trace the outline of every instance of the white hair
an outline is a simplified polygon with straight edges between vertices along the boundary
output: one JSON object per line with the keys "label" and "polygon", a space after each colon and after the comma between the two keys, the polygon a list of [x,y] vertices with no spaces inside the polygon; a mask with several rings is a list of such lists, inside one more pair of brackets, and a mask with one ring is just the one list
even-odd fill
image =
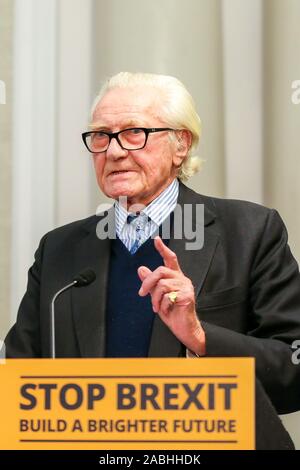
{"label": "white hair", "polygon": [[174,77],[165,75],[145,73],[140,73],[120,72],[107,80],[102,87],[93,104],[91,112],[92,117],[97,106],[105,94],[110,90],[117,88],[133,88],[139,86],[148,86],[159,90],[163,99],[159,109],[159,117],[165,122],[167,126],[177,129],[185,129],[191,132],[192,138],[192,143],[177,175],[180,180],[185,181],[199,170],[203,160],[198,156],[193,155],[198,145],[201,133],[201,122],[196,110],[194,100],[181,81]]}

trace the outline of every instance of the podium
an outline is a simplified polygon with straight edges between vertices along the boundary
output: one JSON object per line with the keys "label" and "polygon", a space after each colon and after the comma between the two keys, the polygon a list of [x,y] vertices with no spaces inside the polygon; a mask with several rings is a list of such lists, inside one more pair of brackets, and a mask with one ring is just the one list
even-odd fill
{"label": "podium", "polygon": [[198,449],[255,449],[255,398],[254,358],[204,358],[198,359],[178,358],[141,359],[10,359],[0,365],[1,386],[0,397],[0,449],[106,449],[142,449],[179,449],[183,450]]}

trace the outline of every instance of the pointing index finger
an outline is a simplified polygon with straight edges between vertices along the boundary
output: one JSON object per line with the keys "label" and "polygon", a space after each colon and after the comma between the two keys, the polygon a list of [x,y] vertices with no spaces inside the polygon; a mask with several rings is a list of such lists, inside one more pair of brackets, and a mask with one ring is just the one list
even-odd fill
{"label": "pointing index finger", "polygon": [[182,272],[181,271],[181,269],[177,259],[177,257],[175,253],[167,247],[159,236],[154,237],[154,243],[155,247],[159,253],[162,257],[164,261],[165,266],[171,269]]}

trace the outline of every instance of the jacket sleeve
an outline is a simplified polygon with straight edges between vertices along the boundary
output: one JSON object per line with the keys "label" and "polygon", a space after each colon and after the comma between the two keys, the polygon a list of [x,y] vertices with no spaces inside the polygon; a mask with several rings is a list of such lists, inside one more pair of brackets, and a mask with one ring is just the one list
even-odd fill
{"label": "jacket sleeve", "polygon": [[270,398],[278,413],[289,413],[300,409],[300,365],[294,359],[292,345],[293,341],[300,338],[300,277],[297,263],[292,255],[287,242],[287,232],[283,222],[276,210],[271,210],[261,237],[259,246],[252,265],[249,283],[249,327],[246,335],[218,326],[203,321],[202,324],[206,334],[206,356],[250,356],[256,358],[256,373]]}
{"label": "jacket sleeve", "polygon": [[43,249],[46,237],[46,235],[42,238],[35,255],[35,261],[28,273],[28,278],[27,289],[19,308],[16,322],[7,335],[4,342],[6,350],[5,354],[7,358],[26,358],[41,357],[40,330],[40,282],[42,261]]}

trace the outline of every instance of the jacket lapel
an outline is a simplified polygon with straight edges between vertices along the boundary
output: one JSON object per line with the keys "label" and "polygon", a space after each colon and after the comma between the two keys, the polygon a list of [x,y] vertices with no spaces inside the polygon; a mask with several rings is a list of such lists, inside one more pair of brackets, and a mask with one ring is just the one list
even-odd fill
{"label": "jacket lapel", "polygon": [[[171,234],[169,248],[176,253],[181,268],[185,275],[190,278],[195,288],[195,295],[198,296],[201,290],[218,243],[219,235],[216,231],[214,224],[215,215],[212,209],[208,205],[208,198],[205,198],[189,189],[180,183],[180,189],[178,203],[182,210],[185,204],[193,204],[193,214],[195,214],[195,204],[204,204],[204,243],[202,248],[198,250],[186,250],[186,244],[192,241],[185,238],[184,229],[182,225],[182,238],[175,239]],[[185,349],[173,334],[167,328],[157,315],[155,318],[153,328],[149,351],[149,357],[179,356],[185,354]],[[201,222],[196,220],[195,229],[199,231],[203,229]]]}
{"label": "jacket lapel", "polygon": [[[87,286],[72,289],[72,302],[75,328],[80,351],[82,357],[103,357],[105,354],[105,318],[107,281],[109,268],[110,248],[110,238],[100,240],[97,235],[96,231],[97,225],[100,221],[103,215],[99,219],[95,217],[86,229],[85,234],[81,240],[77,244],[73,263],[75,275],[86,268],[90,268],[96,273],[96,278],[94,282]],[[108,210],[108,219],[110,224],[114,225],[114,209]]]}

